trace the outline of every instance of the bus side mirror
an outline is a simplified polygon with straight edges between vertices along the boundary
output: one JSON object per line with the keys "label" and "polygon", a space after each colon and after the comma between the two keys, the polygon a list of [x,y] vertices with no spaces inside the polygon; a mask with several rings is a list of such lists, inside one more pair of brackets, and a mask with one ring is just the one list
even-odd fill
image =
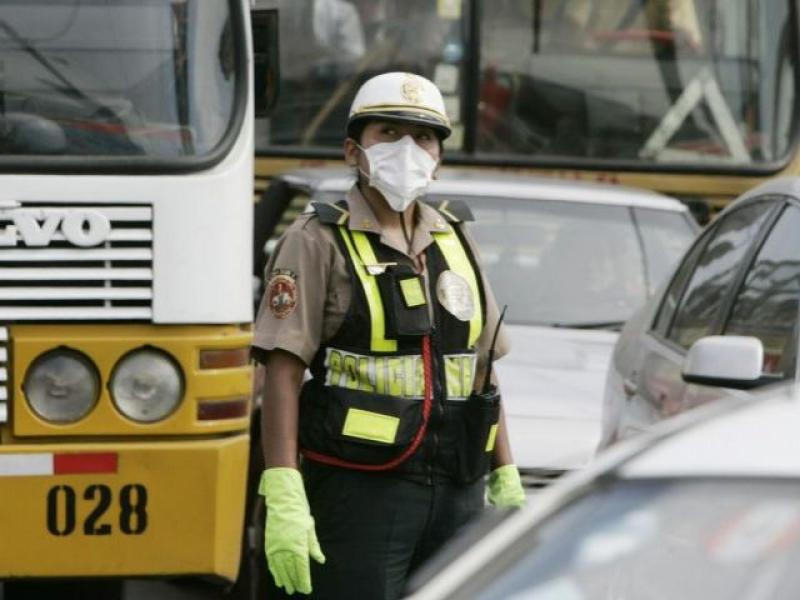
{"label": "bus side mirror", "polygon": [[701,338],[692,345],[683,362],[682,375],[684,382],[739,389],[750,389],[766,382],[762,379],[763,346],[760,340],[756,337],[731,335],[723,336],[716,335]]}
{"label": "bus side mirror", "polygon": [[255,109],[256,118],[268,116],[275,105],[278,97],[280,76],[279,23],[277,4],[274,0],[255,0],[251,12],[251,20],[253,47],[253,77]]}

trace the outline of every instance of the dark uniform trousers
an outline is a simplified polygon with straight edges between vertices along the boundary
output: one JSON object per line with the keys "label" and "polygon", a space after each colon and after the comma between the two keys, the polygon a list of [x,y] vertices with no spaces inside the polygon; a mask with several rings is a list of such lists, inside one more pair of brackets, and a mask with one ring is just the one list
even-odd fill
{"label": "dark uniform trousers", "polygon": [[288,598],[330,600],[392,600],[402,597],[404,587],[411,573],[438,550],[455,534],[483,511],[485,485],[482,478],[468,486],[442,482],[429,485],[388,473],[366,472],[327,466],[306,460],[302,469],[312,515],[316,524],[316,532],[327,563],[321,565],[310,559],[313,593],[309,596],[297,593],[291,596],[275,586],[270,573],[267,600]]}

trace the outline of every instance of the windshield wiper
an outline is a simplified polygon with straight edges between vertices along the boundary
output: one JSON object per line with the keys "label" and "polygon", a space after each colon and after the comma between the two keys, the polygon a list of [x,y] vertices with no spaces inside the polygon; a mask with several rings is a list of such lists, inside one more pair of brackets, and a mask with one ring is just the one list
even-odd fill
{"label": "windshield wiper", "polygon": [[600,321],[578,322],[560,322],[550,323],[550,326],[556,328],[585,329],[607,329],[617,331],[621,330],[625,322],[621,320],[616,320],[614,321]]}
{"label": "windshield wiper", "polygon": [[33,57],[38,63],[64,85],[66,88],[56,88],[64,93],[85,102],[89,104],[97,111],[102,111],[104,117],[108,117],[117,118],[117,114],[112,108],[90,96],[82,90],[65,75],[49,60],[11,25],[6,20],[0,19],[0,28],[27,53]]}

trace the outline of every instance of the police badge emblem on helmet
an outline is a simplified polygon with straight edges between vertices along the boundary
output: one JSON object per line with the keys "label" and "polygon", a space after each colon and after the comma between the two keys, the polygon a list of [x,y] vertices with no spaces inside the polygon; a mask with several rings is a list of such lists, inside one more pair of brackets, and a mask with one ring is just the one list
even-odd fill
{"label": "police badge emblem on helmet", "polygon": [[421,102],[422,85],[418,78],[412,74],[408,74],[402,84],[401,89],[401,94],[404,99],[410,103],[415,104],[420,104]]}

